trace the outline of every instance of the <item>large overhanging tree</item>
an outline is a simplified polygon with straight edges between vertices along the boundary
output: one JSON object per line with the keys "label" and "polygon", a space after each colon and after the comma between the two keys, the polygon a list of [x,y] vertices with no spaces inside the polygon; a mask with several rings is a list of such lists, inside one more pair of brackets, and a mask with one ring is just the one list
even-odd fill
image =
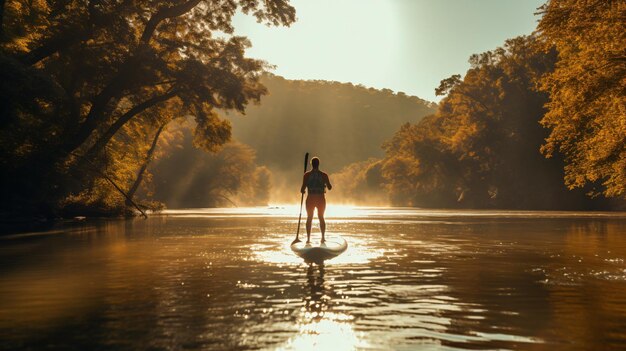
{"label": "large overhanging tree", "polygon": [[547,105],[548,111],[541,122],[552,131],[543,148],[544,153],[549,156],[558,151],[565,156],[565,182],[570,188],[594,186],[593,194],[603,193],[607,197],[626,197],[626,2],[622,0],[550,0],[541,9],[542,17],[537,30],[547,47],[557,47],[559,58],[555,70],[545,76],[542,82],[542,89],[550,94],[550,101]]}
{"label": "large overhanging tree", "polygon": [[266,91],[259,81],[259,76],[268,66],[262,61],[245,57],[245,50],[250,44],[246,38],[233,35],[232,19],[237,11],[254,16],[260,22],[270,25],[290,25],[295,19],[295,9],[285,0],[174,0],[166,1],[144,0],[40,1],[11,0],[0,2],[0,83],[1,103],[0,140],[1,162],[7,179],[3,179],[4,186],[22,186],[45,182],[32,174],[46,175],[70,169],[101,154],[118,131],[132,120],[149,115],[171,118],[193,116],[197,124],[195,141],[197,145],[212,151],[230,139],[230,124],[219,118],[215,111],[233,109],[243,112],[248,103],[257,102]]}

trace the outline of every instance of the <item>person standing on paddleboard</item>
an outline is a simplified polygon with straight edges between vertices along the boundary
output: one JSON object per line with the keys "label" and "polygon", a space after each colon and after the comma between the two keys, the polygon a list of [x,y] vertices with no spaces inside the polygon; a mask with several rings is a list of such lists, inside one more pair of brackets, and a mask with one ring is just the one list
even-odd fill
{"label": "person standing on paddleboard", "polygon": [[330,191],[332,187],[327,174],[319,170],[319,165],[320,161],[318,157],[313,157],[311,160],[312,170],[304,174],[301,188],[301,192],[303,195],[308,188],[306,203],[307,219],[306,223],[307,239],[307,243],[310,243],[310,237],[314,212],[316,208],[320,224],[320,228],[322,236],[321,242],[325,243],[325,232],[326,226],[324,216],[326,205],[325,193],[327,187]]}

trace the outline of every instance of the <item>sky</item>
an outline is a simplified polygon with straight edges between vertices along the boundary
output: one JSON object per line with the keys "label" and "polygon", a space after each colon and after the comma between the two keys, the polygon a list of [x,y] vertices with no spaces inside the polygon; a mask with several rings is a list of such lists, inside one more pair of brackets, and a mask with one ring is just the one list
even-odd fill
{"label": "sky", "polygon": [[316,79],[349,82],[379,89],[386,88],[432,101],[439,101],[434,92],[440,81],[454,74],[464,74],[469,67],[468,59],[471,54],[494,49],[502,45],[507,38],[532,33],[539,17],[533,14],[545,1],[539,0],[292,0],[291,4],[296,8],[297,22],[289,27],[270,27],[257,23],[253,17],[239,14],[234,18],[235,34],[246,36],[251,40],[253,47],[247,50],[247,56],[262,59],[275,66],[273,73],[289,79]]}

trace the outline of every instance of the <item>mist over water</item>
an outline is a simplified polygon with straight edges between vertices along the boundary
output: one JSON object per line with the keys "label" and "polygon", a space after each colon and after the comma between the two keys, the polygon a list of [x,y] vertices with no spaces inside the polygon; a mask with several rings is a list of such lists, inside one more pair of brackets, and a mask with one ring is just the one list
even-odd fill
{"label": "mist over water", "polygon": [[[257,349],[414,349],[418,347],[437,349],[591,349],[623,347],[626,343],[626,248],[626,213],[419,210],[407,208],[358,208],[332,205],[328,210],[328,227],[331,235],[341,234],[350,244],[347,252],[322,266],[304,264],[287,246],[295,234],[298,206],[278,206],[267,208],[171,210],[148,219],[92,221],[62,225],[45,232],[10,235],[0,238],[0,348],[5,349]],[[318,228],[314,228],[313,240],[319,240]]]}

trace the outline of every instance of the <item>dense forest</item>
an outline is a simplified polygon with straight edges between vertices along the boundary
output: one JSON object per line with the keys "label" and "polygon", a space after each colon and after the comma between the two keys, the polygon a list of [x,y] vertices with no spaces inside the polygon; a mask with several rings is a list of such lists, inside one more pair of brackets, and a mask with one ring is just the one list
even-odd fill
{"label": "dense forest", "polygon": [[[0,1],[0,219],[37,215],[50,218],[62,215],[117,215],[161,208],[266,204],[273,199],[290,199],[300,180],[302,156],[305,151],[321,157],[323,167],[335,182],[334,201],[420,206],[424,207],[519,208],[519,209],[624,209],[626,200],[626,4],[622,1],[550,0],[538,10],[541,16],[534,34],[508,39],[501,48],[470,56],[468,72],[443,79],[435,92],[443,97],[438,105],[388,89],[379,90],[341,82],[287,80],[268,73],[270,65],[244,56],[249,40],[233,35],[232,17],[239,10],[268,25],[289,25],[295,21],[295,10],[287,1]],[[281,188],[286,190],[290,197],[277,196]]]}
{"label": "dense forest", "polygon": [[539,9],[542,16],[535,34],[507,40],[503,47],[470,57],[471,67],[463,77],[455,75],[442,81],[436,92],[444,97],[436,113],[415,124],[406,124],[384,145],[385,157],[348,166],[338,174],[338,179],[346,179],[346,195],[358,201],[363,193],[387,194],[392,204],[432,207],[551,209],[623,209],[626,196],[626,30],[623,18],[626,8],[623,2],[599,2],[589,3],[565,0],[551,1]]}
{"label": "dense forest", "polygon": [[[0,2],[0,157],[2,198],[0,204],[1,219],[11,219],[21,215],[36,214],[49,218],[64,214],[115,214],[129,210],[144,211],[133,199],[164,127],[174,121],[191,117],[195,122],[193,141],[196,146],[207,151],[217,151],[230,139],[231,127],[228,121],[221,118],[216,111],[234,110],[242,112],[250,102],[258,102],[267,91],[259,80],[268,67],[265,62],[245,57],[245,49],[251,45],[246,38],[233,35],[232,18],[237,11],[254,16],[260,22],[270,25],[289,25],[295,21],[295,9],[285,0],[275,0],[267,2],[178,0],[166,1],[15,1]],[[228,35],[215,37],[214,31]]]}

